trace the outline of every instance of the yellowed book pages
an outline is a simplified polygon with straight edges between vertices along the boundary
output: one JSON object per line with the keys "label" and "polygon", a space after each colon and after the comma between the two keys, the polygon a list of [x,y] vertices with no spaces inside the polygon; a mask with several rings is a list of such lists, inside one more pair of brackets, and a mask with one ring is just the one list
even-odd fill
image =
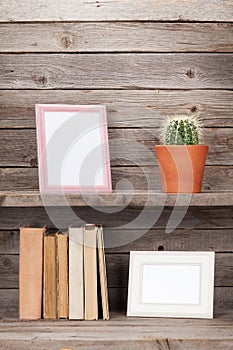
{"label": "yellowed book pages", "polygon": [[64,318],[64,319],[68,318],[68,239],[66,235],[64,234],[58,233],[57,235],[56,233],[57,253],[57,310],[58,318]]}
{"label": "yellowed book pages", "polygon": [[97,287],[97,249],[96,244],[97,236],[96,229],[95,225],[85,225],[84,228],[84,270],[85,292],[85,320],[98,320],[98,308]]}
{"label": "yellowed book pages", "polygon": [[83,266],[83,228],[70,227],[69,230],[69,319],[84,319],[84,287]]}
{"label": "yellowed book pages", "polygon": [[20,228],[20,240],[19,273],[19,318],[24,319],[33,320],[40,319],[42,314],[42,278],[43,256],[43,237],[46,230],[45,228]]}
{"label": "yellowed book pages", "polygon": [[55,236],[49,235],[44,237],[44,275],[43,298],[43,315],[44,319],[56,319],[57,300],[56,299],[56,251]]}
{"label": "yellowed book pages", "polygon": [[100,281],[101,296],[103,313],[103,320],[109,320],[109,313],[108,296],[107,283],[106,268],[105,255],[104,250],[103,231],[102,226],[98,226],[97,234],[98,250],[99,271]]}

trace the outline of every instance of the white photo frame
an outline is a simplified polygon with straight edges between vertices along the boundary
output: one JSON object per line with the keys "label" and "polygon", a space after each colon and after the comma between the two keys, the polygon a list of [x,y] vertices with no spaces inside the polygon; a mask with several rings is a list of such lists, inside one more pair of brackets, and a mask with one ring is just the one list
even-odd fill
{"label": "white photo frame", "polygon": [[39,184],[41,193],[88,192],[111,192],[111,177],[107,127],[106,112],[105,106],[99,105],[78,105],[36,104],[36,111],[37,138],[38,154]]}
{"label": "white photo frame", "polygon": [[198,318],[213,318],[214,273],[214,268],[215,252],[174,252],[130,251],[129,279],[128,294],[127,316],[156,317]]}

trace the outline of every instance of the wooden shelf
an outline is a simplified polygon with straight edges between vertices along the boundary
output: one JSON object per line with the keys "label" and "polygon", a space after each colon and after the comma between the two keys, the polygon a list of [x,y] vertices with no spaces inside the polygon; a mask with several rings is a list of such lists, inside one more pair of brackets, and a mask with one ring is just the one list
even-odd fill
{"label": "wooden shelf", "polygon": [[3,349],[22,349],[26,350],[41,349],[59,349],[63,348],[70,349],[82,348],[99,350],[106,346],[110,349],[117,349],[121,350],[134,349],[167,349],[192,350],[211,349],[215,348],[228,350],[232,349],[233,339],[233,314],[229,313],[216,315],[214,319],[209,320],[189,319],[149,318],[129,318],[122,314],[111,314],[110,321],[70,321],[66,320],[50,321],[43,320],[39,321],[14,321],[12,320],[0,322],[0,342]]}
{"label": "wooden shelf", "polygon": [[32,191],[30,192],[0,192],[0,206],[5,207],[31,207],[54,206],[99,206],[97,207],[106,206],[122,206],[124,207],[128,205],[132,207],[169,206],[167,207],[178,206],[233,206],[233,192],[186,194],[169,194],[150,192],[149,193],[145,192],[136,191],[132,194],[126,191],[122,192],[117,192],[98,194],[72,194],[60,195],[56,194],[48,195],[42,195],[38,192]]}

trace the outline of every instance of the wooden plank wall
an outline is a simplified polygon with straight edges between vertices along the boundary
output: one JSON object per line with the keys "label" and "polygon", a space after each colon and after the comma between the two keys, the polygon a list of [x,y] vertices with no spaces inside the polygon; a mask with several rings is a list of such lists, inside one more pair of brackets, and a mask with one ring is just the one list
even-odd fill
{"label": "wooden plank wall", "polygon": [[[163,116],[175,113],[196,113],[203,122],[205,129],[205,141],[210,147],[205,174],[203,190],[213,192],[233,190],[233,140],[232,136],[233,120],[232,112],[233,108],[233,4],[231,0],[219,1],[197,0],[181,1],[167,0],[91,1],[71,0],[67,3],[62,0],[33,0],[29,1],[3,0],[0,15],[0,147],[0,190],[22,191],[38,189],[35,119],[34,103],[103,104],[107,106],[113,185],[115,189],[119,180],[126,179],[138,190],[147,190],[149,181],[151,190],[160,191],[159,176],[153,146],[158,143],[159,127]],[[172,210],[166,208],[157,222],[142,236],[147,227],[146,221],[141,234],[136,228],[130,230],[122,227],[140,214],[140,209],[128,208],[115,214],[109,214],[89,208],[73,208],[79,218],[91,222],[102,222],[105,226],[105,239],[107,243],[107,264],[111,310],[126,308],[128,262],[130,250],[205,250],[216,251],[215,308],[232,308],[233,278],[233,207],[218,207],[213,208],[190,208],[178,228],[172,234],[165,234],[165,227]],[[44,208],[2,208],[0,226],[0,317],[17,317],[18,301],[18,246],[20,225],[48,225],[55,228]],[[63,208],[56,208],[56,214],[61,220],[61,227],[67,228],[74,218]],[[143,146],[139,151],[135,145]]]}

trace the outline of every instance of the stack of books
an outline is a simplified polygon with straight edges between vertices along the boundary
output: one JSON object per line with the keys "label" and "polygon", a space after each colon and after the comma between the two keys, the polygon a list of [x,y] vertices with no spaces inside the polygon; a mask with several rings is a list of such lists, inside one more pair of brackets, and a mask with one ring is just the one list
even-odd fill
{"label": "stack of books", "polygon": [[20,228],[20,253],[19,276],[19,315],[20,319],[50,319],[95,320],[101,317],[105,320],[109,320],[109,315],[107,285],[106,270],[103,236],[103,230],[101,225],[87,224],[81,228],[70,227],[67,235],[60,232],[53,234],[49,234],[45,228]]}

